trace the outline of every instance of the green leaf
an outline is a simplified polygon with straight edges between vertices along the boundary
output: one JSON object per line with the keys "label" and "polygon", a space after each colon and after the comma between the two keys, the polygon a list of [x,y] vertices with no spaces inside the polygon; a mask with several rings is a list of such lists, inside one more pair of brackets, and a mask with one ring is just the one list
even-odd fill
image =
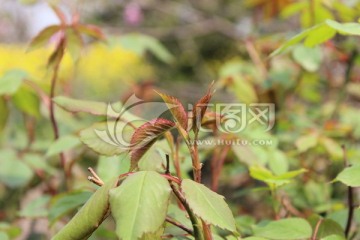
{"label": "green leaf", "polygon": [[[58,96],[53,99],[53,100],[57,105],[70,112],[75,113],[83,112],[88,113],[95,115],[102,116],[107,116],[107,110],[108,106],[106,103],[94,101],[91,101],[75,99],[63,96]],[[117,109],[121,109],[122,106],[121,103],[114,103],[116,104],[111,104],[111,106]],[[117,117],[117,115],[115,116],[111,116],[113,117]]]}
{"label": "green leaf", "polygon": [[10,239],[6,232],[0,231],[0,240],[10,240]]}
{"label": "green leaf", "polygon": [[9,112],[5,99],[2,97],[0,97],[0,135],[6,126],[9,114]]}
{"label": "green leaf", "polygon": [[108,103],[94,101],[82,100],[70,98],[63,96],[56,96],[53,100],[57,105],[67,111],[74,113],[87,113],[98,116],[105,116],[108,118],[113,118],[115,119],[120,118],[120,120],[129,121],[137,121],[142,119],[126,111],[124,111],[123,106],[121,102],[117,102],[106,104]]}
{"label": "green leaf", "polygon": [[236,231],[235,222],[234,218],[230,209],[224,199],[224,197],[212,191],[208,188],[203,185],[189,179],[184,179],[181,184],[181,188],[190,207],[196,216],[202,219],[209,224],[211,224],[230,231],[232,232]]}
{"label": "green leaf", "polygon": [[241,239],[243,240],[268,240],[268,239],[260,237],[248,237],[246,238]]}
{"label": "green leaf", "polygon": [[42,47],[46,46],[50,39],[55,33],[59,31],[61,27],[58,25],[53,25],[44,29],[36,36],[32,40],[28,47],[27,51],[31,51],[39,48]]}
{"label": "green leaf", "polygon": [[289,165],[288,160],[286,156],[283,151],[277,150],[273,150],[275,151],[270,151],[269,156],[269,166],[272,172],[273,172],[277,175],[280,175],[286,173],[289,169]]}
{"label": "green leaf", "polygon": [[[314,230],[318,224],[316,239],[321,239],[329,236],[334,235],[340,236],[344,238],[345,237],[344,232],[342,228],[338,223],[333,220],[329,219],[323,219],[319,216],[315,215],[312,215],[308,220]],[[320,223],[318,222],[321,221]]]}
{"label": "green leaf", "polygon": [[45,217],[48,215],[47,205],[48,205],[50,198],[50,196],[48,195],[44,195],[37,198],[36,198],[30,202],[23,208],[21,210],[19,213],[19,216],[24,217],[32,218]]}
{"label": "green leaf", "polygon": [[9,187],[13,188],[25,186],[29,182],[33,176],[33,172],[30,167],[19,159],[14,151],[10,150],[1,150],[0,153],[1,158],[0,161],[1,166],[0,169],[0,181]]}
{"label": "green leaf", "polygon": [[[360,35],[360,23],[340,23],[331,19],[327,19],[324,23],[321,23],[303,31],[284,43],[284,44],[270,54],[270,57],[273,57],[281,53],[282,53],[290,47],[301,42],[302,40],[306,40],[304,42],[305,46],[310,47],[320,44],[334,37],[336,33],[344,35]],[[326,9],[322,13],[326,14]]]}
{"label": "green leaf", "polygon": [[234,76],[233,79],[234,80],[232,88],[231,88],[234,93],[236,96],[241,102],[249,104],[250,103],[254,103],[258,102],[258,99],[254,85],[247,80],[240,76]]}
{"label": "green leaf", "polygon": [[360,35],[360,24],[358,23],[340,23],[336,21],[328,19],[327,21],[326,19],[326,24],[332,28],[336,30],[341,34],[346,35]]}
{"label": "green leaf", "polygon": [[304,45],[307,47],[313,47],[317,45],[325,42],[330,39],[334,37],[337,31],[331,28],[327,25],[321,25],[314,31],[309,33],[304,42]]}
{"label": "green leaf", "polygon": [[19,226],[11,225],[5,222],[0,222],[0,232],[6,233],[9,237],[10,239],[14,239],[20,235],[22,231]]}
{"label": "green leaf", "polygon": [[155,142],[153,146],[151,146],[149,150],[145,153],[138,163],[139,170],[150,171],[159,171],[159,172],[164,170],[164,166],[166,163],[166,154],[171,154],[171,151],[169,147],[168,142],[164,139]]}
{"label": "green leaf", "polygon": [[311,48],[299,45],[294,48],[293,53],[293,57],[295,61],[303,67],[306,71],[310,72],[314,72],[318,70],[320,66],[322,59],[322,55],[321,50],[319,47]]}
{"label": "green leaf", "polygon": [[339,173],[335,180],[340,181],[346,185],[348,186],[355,187],[360,187],[360,165],[353,165],[355,166],[348,167]]}
{"label": "green leaf", "polygon": [[79,141],[78,137],[71,135],[66,135],[68,136],[63,136],[61,137],[51,144],[46,154],[47,157],[52,156],[53,156],[60,153],[74,148],[81,144],[80,139]]}
{"label": "green leaf", "polygon": [[166,63],[169,63],[174,60],[174,58],[168,50],[155,38],[141,34],[135,33],[131,34],[129,34],[122,36],[119,40],[120,45],[124,48],[131,51],[135,52],[136,54],[143,55],[147,51],[149,51],[162,61]]}
{"label": "green leaf", "polygon": [[310,225],[306,220],[298,218],[289,218],[271,222],[263,227],[258,227],[254,229],[254,235],[257,236],[271,239],[282,240],[296,240],[309,239],[312,235],[312,229]]}
{"label": "green leaf", "polygon": [[137,239],[148,233],[155,233],[161,226],[165,220],[171,189],[167,180],[156,172],[150,171],[141,171],[133,174],[126,178],[120,186],[110,191],[110,199],[111,211],[116,223],[116,232],[119,238],[125,240],[130,240]]}
{"label": "green leaf", "polygon": [[40,101],[37,95],[31,89],[23,87],[21,87],[12,97],[12,101],[17,108],[23,112],[30,115],[31,116],[38,118],[41,116],[40,111]]}
{"label": "green leaf", "polygon": [[342,236],[338,235],[332,235],[328,236],[320,239],[323,240],[346,240],[346,238]]}
{"label": "green leaf", "polygon": [[340,147],[342,146],[332,139],[327,137],[321,137],[319,140],[320,144],[324,147],[331,157],[335,160],[341,160],[343,157],[343,149]]}
{"label": "green leaf", "polygon": [[146,153],[159,137],[163,135],[166,131],[171,130],[175,125],[175,123],[166,119],[158,118],[144,124],[136,129],[131,139],[131,170],[135,169],[138,165],[138,163],[143,155]]}
{"label": "green leaf", "polygon": [[98,160],[97,168],[96,171],[99,176],[102,180],[106,182],[114,177],[118,176],[121,174],[128,172],[130,168],[130,157],[128,153],[127,155],[117,156],[113,156],[109,157],[105,156],[101,156]]}
{"label": "green leaf", "polygon": [[131,137],[135,130],[128,125],[122,122],[109,121],[107,122],[96,123],[90,127],[85,129],[80,132],[80,140],[90,148],[101,155],[110,156],[126,153],[129,149]]}
{"label": "green leaf", "polygon": [[308,7],[308,3],[306,2],[302,2],[303,1],[299,2],[295,2],[288,5],[281,11],[280,16],[283,18],[287,18],[298,13],[304,9],[306,9]]}
{"label": "green leaf", "polygon": [[91,195],[91,193],[86,191],[74,191],[68,193],[60,194],[55,197],[51,200],[50,207],[49,215],[50,225],[54,224],[58,219],[67,214],[71,211],[75,209],[86,202],[89,198]]}
{"label": "green leaf", "polygon": [[271,189],[290,183],[293,178],[307,171],[305,169],[301,169],[284,173],[276,176],[271,172],[265,168],[260,166],[252,166],[249,168],[250,172],[250,176],[255,179],[258,180],[262,181],[268,184],[268,185]]}
{"label": "green leaf", "polygon": [[27,73],[21,70],[9,70],[11,71],[7,71],[0,79],[0,96],[5,94],[6,95],[11,95],[15,93],[18,90],[22,83],[25,77],[27,77]]}
{"label": "green leaf", "polygon": [[307,29],[300,33],[296,35],[287,41],[281,46],[270,54],[270,57],[273,57],[282,53],[290,47],[295,45],[299,43],[312,32],[315,32],[323,25],[321,24],[308,29]]}
{"label": "green leaf", "polygon": [[116,178],[106,183],[96,191],[80,210],[77,213],[64,228],[59,231],[52,239],[54,240],[75,239],[87,239],[98,227],[106,218],[109,213],[109,193],[110,189],[116,187],[118,182],[118,178]]}
{"label": "green leaf", "polygon": [[296,140],[295,144],[297,148],[299,153],[301,153],[305,152],[311,148],[315,147],[318,143],[318,135],[316,134],[310,134],[302,136]]}
{"label": "green leaf", "polygon": [[40,170],[45,172],[51,175],[56,174],[56,170],[57,171],[54,167],[49,164],[49,162],[45,160],[44,154],[39,155],[37,154],[29,153],[27,154],[26,154],[22,157],[24,161],[25,162],[33,169],[36,171],[36,170]]}

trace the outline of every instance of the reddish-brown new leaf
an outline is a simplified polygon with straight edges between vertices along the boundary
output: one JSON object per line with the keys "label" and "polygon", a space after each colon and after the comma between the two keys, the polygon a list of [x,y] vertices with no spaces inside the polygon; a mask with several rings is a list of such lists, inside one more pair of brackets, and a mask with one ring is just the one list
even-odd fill
{"label": "reddish-brown new leaf", "polygon": [[188,119],[187,114],[183,106],[178,99],[172,96],[169,96],[169,95],[157,92],[163,100],[167,105],[170,111],[177,122],[179,122],[179,123],[183,129],[187,130]]}
{"label": "reddish-brown new leaf", "polygon": [[157,138],[175,126],[175,123],[169,120],[165,119],[158,118],[150,121],[144,124],[135,130],[135,132],[132,137],[130,142],[131,144],[130,155],[131,153],[131,170],[135,169],[138,163],[141,158],[154,143],[156,142]]}
{"label": "reddish-brown new leaf", "polygon": [[192,127],[195,132],[196,132],[198,131],[199,123],[200,125],[204,116],[209,103],[212,97],[213,93],[213,92],[212,88],[213,84],[211,84],[207,92],[195,105],[193,109],[193,125]]}
{"label": "reddish-brown new leaf", "polygon": [[54,5],[50,5],[52,9],[55,13],[61,22],[62,25],[66,25],[66,17],[62,10],[58,7]]}
{"label": "reddish-brown new leaf", "polygon": [[99,40],[103,40],[105,39],[105,35],[103,33],[100,28],[94,25],[90,25],[88,24],[86,25],[82,24],[78,24],[75,26],[78,31],[83,34],[87,35],[91,37]]}

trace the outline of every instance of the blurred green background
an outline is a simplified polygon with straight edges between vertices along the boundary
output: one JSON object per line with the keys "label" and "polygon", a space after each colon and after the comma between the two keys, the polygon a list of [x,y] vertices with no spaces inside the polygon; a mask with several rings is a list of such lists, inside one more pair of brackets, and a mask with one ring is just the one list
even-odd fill
{"label": "blurred green background", "polygon": [[[291,215],[309,217],[315,214],[331,219],[343,230],[347,215],[346,186],[340,183],[329,184],[344,167],[344,144],[348,163],[354,165],[360,164],[360,85],[359,28],[354,27],[353,34],[338,32],[322,43],[329,33],[321,28],[310,41],[321,43],[311,47],[300,40],[278,55],[270,57],[271,53],[296,34],[329,20],[358,23],[360,15],[360,1],[352,0],[335,1],[329,0],[181,0],[173,1],[151,0],[135,1],[97,0],[50,1],[59,7],[69,20],[75,12],[80,15],[80,22],[98,26],[107,37],[100,42],[86,36],[79,56],[75,58],[72,51],[66,52],[60,67],[56,94],[73,98],[105,102],[125,101],[132,93],[145,100],[159,100],[154,89],[176,96],[184,104],[193,103],[206,92],[207,87],[214,80],[217,91],[212,101],[224,103],[274,103],[276,107],[276,124],[270,132],[264,133],[255,126],[237,134],[237,138],[249,140],[272,140],[272,145],[246,146],[231,146],[225,153],[219,178],[214,180],[211,164],[213,156],[220,156],[223,150],[202,148],[201,156],[204,166],[204,183],[226,196],[236,217],[238,226],[243,236],[253,235],[254,227],[274,218]],[[86,179],[88,165],[104,173],[109,167],[114,169],[113,175],[126,170],[119,157],[100,156],[82,144],[77,137],[80,131],[101,118],[82,114],[72,114],[56,107],[56,116],[59,126],[61,141],[54,142],[47,106],[52,73],[46,64],[58,38],[55,34],[45,46],[32,51],[27,51],[30,41],[46,26],[60,23],[47,1],[35,0],[0,0],[0,221],[0,239],[47,239],[64,225],[79,206],[85,202],[94,188]],[[275,186],[277,193],[269,195],[270,181],[249,175],[249,171],[264,168],[276,176],[303,168],[308,171]],[[59,167],[58,152],[64,152],[71,163],[73,177],[70,190],[64,187],[62,171]],[[109,221],[94,234],[93,239],[114,239],[113,222]],[[358,199],[359,191],[355,190],[356,222],[353,226],[353,239],[360,239],[360,234],[357,230],[360,219]],[[180,151],[184,159],[184,175],[191,169],[186,151]]]}

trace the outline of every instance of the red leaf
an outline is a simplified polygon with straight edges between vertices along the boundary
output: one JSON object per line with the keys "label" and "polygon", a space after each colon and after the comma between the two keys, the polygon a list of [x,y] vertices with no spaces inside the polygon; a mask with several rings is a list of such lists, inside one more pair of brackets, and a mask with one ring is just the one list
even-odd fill
{"label": "red leaf", "polygon": [[170,111],[177,122],[179,122],[179,123],[183,129],[187,130],[188,120],[187,114],[183,106],[178,99],[172,96],[171,96],[157,92],[161,97],[163,100],[167,105]]}
{"label": "red leaf", "polygon": [[52,36],[61,29],[61,27],[57,25],[52,25],[42,30],[38,35],[33,38],[27,50],[28,51],[34,50],[41,47],[45,46],[49,41]]}
{"label": "red leaf", "polygon": [[52,4],[50,6],[55,13],[59,19],[62,25],[66,25],[66,17],[65,15],[60,8]]}
{"label": "red leaf", "polygon": [[199,125],[200,125],[205,114],[206,110],[208,106],[207,106],[211,99],[214,92],[212,89],[213,83],[209,86],[207,93],[195,104],[195,105],[193,109],[193,125],[192,127],[195,132],[199,131],[198,130]]}
{"label": "red leaf", "polygon": [[131,170],[137,167],[138,162],[141,158],[147,151],[156,141],[161,135],[175,126],[175,123],[169,120],[159,118],[150,121],[137,128],[131,139],[130,144],[131,142],[131,148],[130,152],[131,156]]}
{"label": "red leaf", "polygon": [[90,25],[78,24],[75,26],[77,30],[81,33],[89,36],[99,40],[103,40],[105,39],[105,35],[103,33],[100,28],[94,25]]}

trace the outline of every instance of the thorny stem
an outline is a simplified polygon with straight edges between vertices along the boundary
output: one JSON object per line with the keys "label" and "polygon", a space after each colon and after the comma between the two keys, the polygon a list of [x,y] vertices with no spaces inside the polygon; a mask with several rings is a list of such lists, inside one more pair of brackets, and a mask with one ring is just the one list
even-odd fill
{"label": "thorny stem", "polygon": [[[350,186],[348,186],[347,201],[348,199],[348,216],[345,231],[345,236],[348,237],[349,235],[352,223],[353,215],[354,215],[353,198],[353,188]],[[344,145],[342,147],[343,151],[343,155],[345,167],[349,166],[348,165],[348,162],[346,154],[346,149]]]}

